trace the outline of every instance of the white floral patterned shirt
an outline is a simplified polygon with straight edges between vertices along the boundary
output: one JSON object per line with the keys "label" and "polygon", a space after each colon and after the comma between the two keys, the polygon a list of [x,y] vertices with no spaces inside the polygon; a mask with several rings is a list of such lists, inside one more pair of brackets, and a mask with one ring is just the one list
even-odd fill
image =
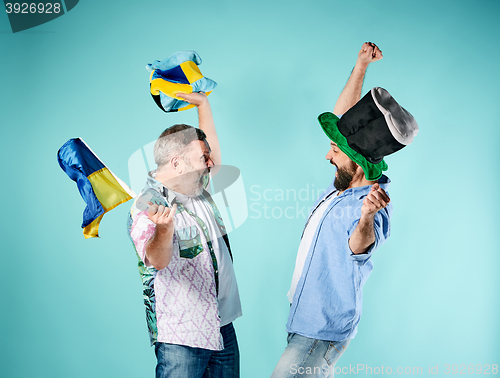
{"label": "white floral patterned shirt", "polygon": [[[153,178],[156,172],[150,172],[146,186],[134,202],[130,212],[128,229],[139,259],[139,269],[142,277],[148,326],[152,345],[156,341],[214,350],[222,350],[224,346],[220,332],[221,320],[219,315],[218,298],[218,264],[206,225],[201,219],[183,206],[176,198],[175,194]],[[155,232],[155,224],[148,219],[146,205],[147,201],[171,207],[174,203],[178,205],[175,217],[175,228],[173,240],[173,255],[168,267],[159,271],[150,265],[145,252],[145,245]],[[209,204],[213,211],[214,223],[219,227],[221,234],[225,236],[225,229],[218,210],[209,193],[205,191],[199,198]],[[224,264],[232,269],[232,262]],[[241,307],[239,312],[236,317],[241,315]],[[225,239],[229,248],[226,234]],[[239,307],[239,295],[237,299]]]}

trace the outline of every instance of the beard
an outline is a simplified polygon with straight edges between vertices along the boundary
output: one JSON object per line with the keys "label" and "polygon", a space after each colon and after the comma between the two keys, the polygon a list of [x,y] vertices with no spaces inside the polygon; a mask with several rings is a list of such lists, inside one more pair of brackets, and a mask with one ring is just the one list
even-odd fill
{"label": "beard", "polygon": [[346,168],[341,168],[337,167],[337,175],[334,181],[334,185],[337,190],[341,191],[345,191],[349,187],[356,172],[357,168],[357,164],[350,160],[350,165]]}
{"label": "beard", "polygon": [[208,183],[209,175],[208,177],[209,172],[209,168],[205,169],[206,170],[201,170],[193,171],[185,175],[184,179],[189,183],[188,193],[189,191],[188,197],[196,197],[201,195],[204,189]]}

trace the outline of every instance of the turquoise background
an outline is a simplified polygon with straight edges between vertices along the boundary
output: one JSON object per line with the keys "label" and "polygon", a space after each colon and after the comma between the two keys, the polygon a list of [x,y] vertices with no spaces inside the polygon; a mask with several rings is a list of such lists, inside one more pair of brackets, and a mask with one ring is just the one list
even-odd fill
{"label": "turquoise background", "polygon": [[[119,178],[128,181],[128,160],[133,152],[155,139],[164,128],[179,122],[197,124],[195,110],[172,114],[161,113],[150,97],[146,64],[180,50],[195,50],[203,57],[202,72],[220,84],[210,97],[221,143],[224,163],[241,169],[249,207],[249,219],[230,235],[244,314],[235,324],[241,351],[242,378],[269,377],[285,347],[288,291],[304,219],[300,214],[289,218],[276,216],[287,207],[310,207],[316,195],[280,201],[279,191],[326,188],[333,178],[333,168],[325,159],[329,143],[315,119],[322,112],[332,110],[363,42],[374,41],[382,48],[385,58],[369,67],[363,94],[375,85],[384,87],[417,118],[421,131],[411,146],[387,158],[394,209],[391,238],[373,257],[375,268],[365,287],[363,314],[358,334],[336,366],[347,367],[359,364],[390,369],[421,367],[426,377],[430,366],[439,368],[439,376],[445,376],[445,364],[500,364],[499,323],[498,195],[492,190],[498,185],[499,131],[498,113],[500,4],[496,1],[417,1],[399,0],[307,1],[81,1],[70,13],[38,27],[13,35],[6,14],[0,15],[1,153],[3,213],[0,226],[2,240],[0,376],[7,377],[153,377],[156,359],[148,340],[136,257],[124,227],[130,202],[108,213],[100,224],[101,239],[84,240],[80,227],[84,205],[75,185],[58,167],[56,151],[69,138],[82,137]],[[275,214],[265,219],[264,204]],[[266,190],[268,201],[258,197]]]}

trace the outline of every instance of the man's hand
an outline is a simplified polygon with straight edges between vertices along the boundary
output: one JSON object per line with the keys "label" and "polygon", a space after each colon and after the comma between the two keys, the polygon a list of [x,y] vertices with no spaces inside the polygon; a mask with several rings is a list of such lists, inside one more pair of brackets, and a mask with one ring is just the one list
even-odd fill
{"label": "man's hand", "polygon": [[150,206],[148,212],[148,217],[152,222],[156,224],[157,228],[159,228],[163,231],[173,231],[174,227],[174,217],[177,207],[176,203],[171,208],[161,205],[154,204],[150,202],[148,202]]}
{"label": "man's hand", "polygon": [[358,254],[365,253],[373,244],[376,241],[374,227],[374,222],[375,214],[380,210],[386,207],[390,201],[390,199],[384,190],[380,187],[378,183],[375,183],[368,194],[363,201],[363,204],[361,208],[361,217],[355,230],[349,240],[349,247],[354,254]]}
{"label": "man's hand", "polygon": [[176,93],[176,97],[182,98],[184,100],[198,107],[207,103],[208,103],[207,95],[203,92],[195,92],[187,94],[188,93],[184,93],[178,92],[180,93]]}
{"label": "man's hand", "polygon": [[148,213],[148,218],[157,225],[153,236],[146,244],[146,256],[151,265],[158,270],[161,270],[168,266],[172,257],[173,251],[172,243],[174,231],[174,216],[177,209],[177,205],[172,206],[172,208],[154,204],[150,202],[148,202],[150,206]]}
{"label": "man's hand", "polygon": [[378,183],[375,183],[372,187],[368,195],[364,198],[363,203],[361,210],[362,217],[372,217],[380,210],[386,207],[389,203],[390,199],[384,190],[380,187]]}
{"label": "man's hand", "polygon": [[363,44],[361,49],[358,55],[357,65],[367,66],[371,63],[375,61],[380,60],[383,58],[382,52],[376,44],[369,42]]}

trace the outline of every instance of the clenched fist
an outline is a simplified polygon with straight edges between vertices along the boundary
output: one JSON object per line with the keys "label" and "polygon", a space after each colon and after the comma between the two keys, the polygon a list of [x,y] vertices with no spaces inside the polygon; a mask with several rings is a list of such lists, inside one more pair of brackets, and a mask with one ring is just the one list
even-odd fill
{"label": "clenched fist", "polygon": [[368,195],[364,198],[363,203],[361,210],[362,216],[369,216],[373,217],[378,211],[386,207],[389,203],[390,199],[384,190],[380,187],[378,183],[375,183],[372,187]]}
{"label": "clenched fist", "polygon": [[160,228],[166,231],[173,231],[174,227],[174,216],[177,209],[177,205],[173,205],[171,208],[161,205],[154,204],[150,202],[148,202],[150,206],[148,212],[148,218]]}
{"label": "clenched fist", "polygon": [[382,52],[376,44],[369,42],[367,42],[362,45],[362,47],[358,55],[358,59],[357,63],[367,66],[368,64],[381,59],[383,58]]}

